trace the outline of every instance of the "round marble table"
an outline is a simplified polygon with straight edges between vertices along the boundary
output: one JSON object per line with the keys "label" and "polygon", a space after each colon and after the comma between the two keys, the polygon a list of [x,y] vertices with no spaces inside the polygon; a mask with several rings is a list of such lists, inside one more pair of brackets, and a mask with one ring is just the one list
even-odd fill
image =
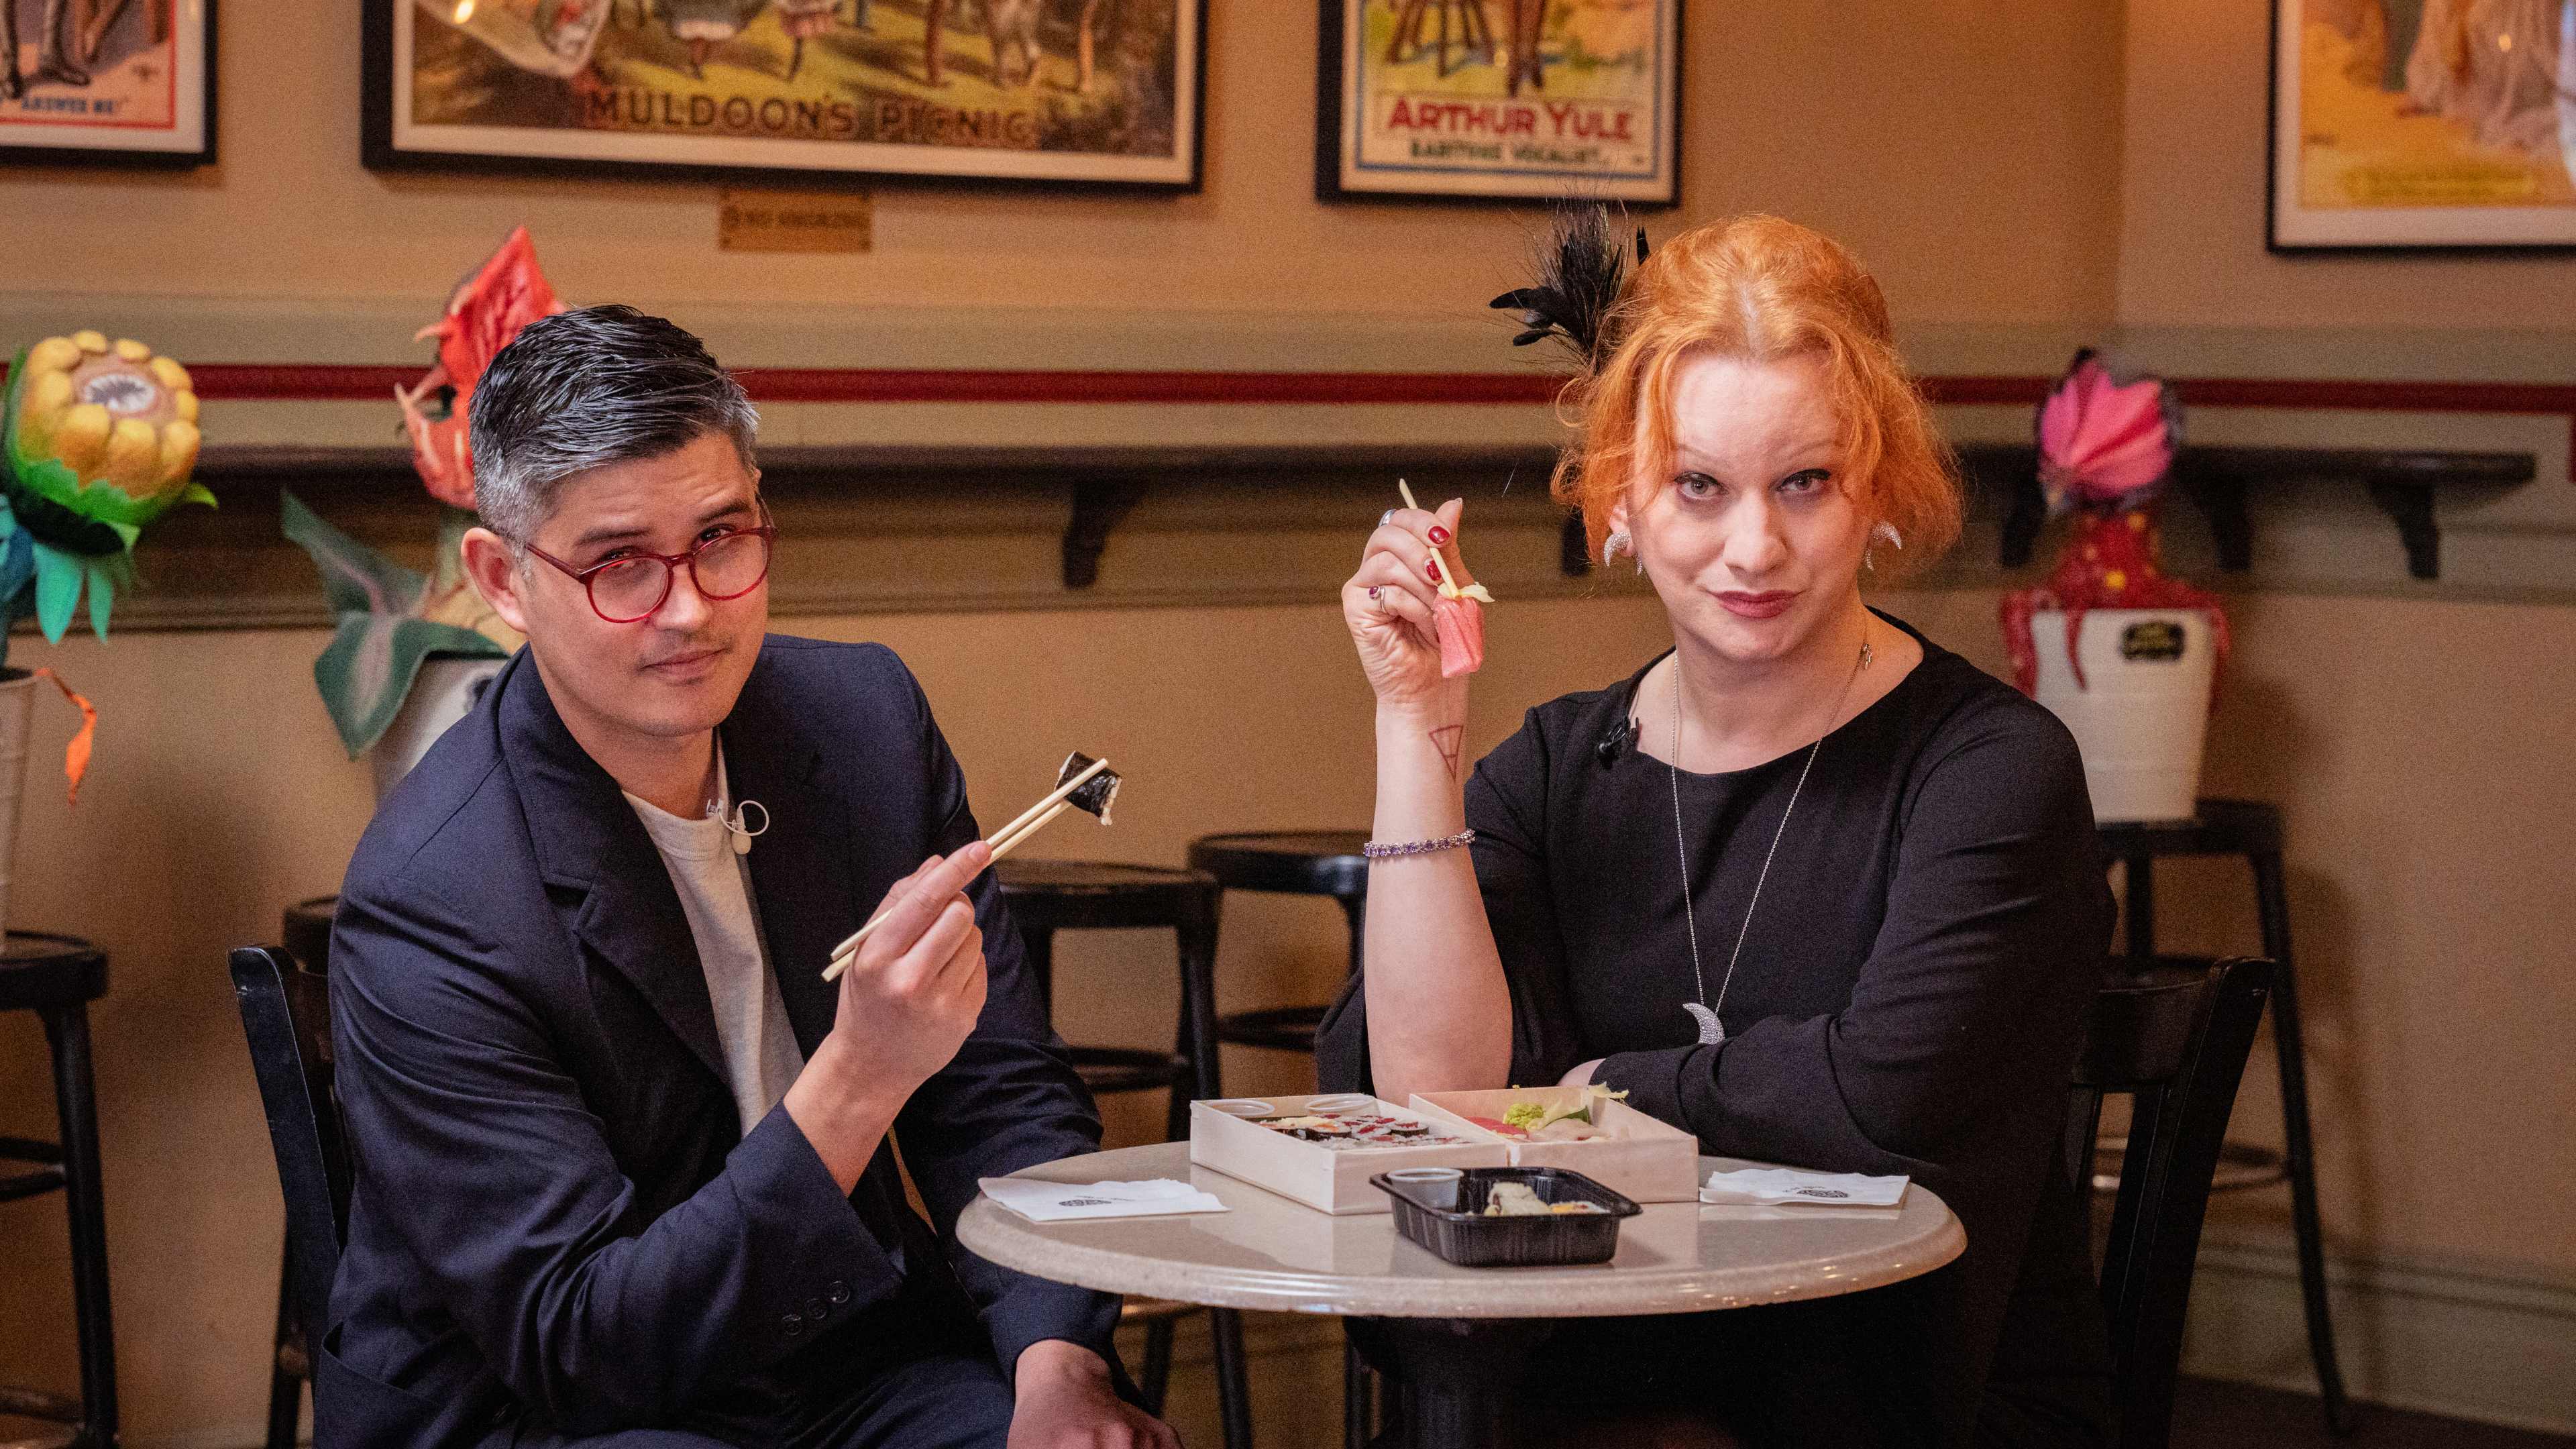
{"label": "round marble table", "polygon": [[[1509,1382],[1547,1335],[1546,1319],[1707,1311],[1836,1295],[1901,1281],[1943,1266],[1965,1250],[1965,1232],[1935,1193],[1913,1184],[1899,1206],[1881,1209],[1654,1204],[1622,1225],[1618,1253],[1608,1264],[1552,1268],[1459,1268],[1401,1238],[1389,1214],[1330,1216],[1189,1161],[1187,1143],[1170,1143],[1092,1154],[1028,1169],[1016,1175],[1062,1183],[1177,1178],[1219,1197],[1231,1212],[1037,1224],[979,1197],[957,1222],[960,1243],[995,1264],[1048,1279],[1106,1291],[1243,1309],[1344,1315],[1361,1350],[1397,1385],[1408,1442],[1422,1446],[1484,1446],[1502,1443]],[[1749,1164],[1703,1157],[1700,1172]]]}

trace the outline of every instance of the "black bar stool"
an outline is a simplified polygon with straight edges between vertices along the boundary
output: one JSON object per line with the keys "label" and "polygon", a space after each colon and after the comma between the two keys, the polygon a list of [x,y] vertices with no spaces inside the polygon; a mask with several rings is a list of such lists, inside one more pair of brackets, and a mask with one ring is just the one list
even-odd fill
{"label": "black bar stool", "polygon": [[[1348,920],[1350,969],[1355,973],[1361,965],[1367,889],[1367,861],[1360,851],[1367,836],[1358,830],[1221,834],[1201,837],[1188,848],[1189,867],[1212,876],[1224,889],[1332,897],[1342,906]],[[1225,1014],[1217,1019],[1216,1035],[1221,1042],[1312,1054],[1317,1031],[1329,1003],[1269,1008]]]}
{"label": "black bar stool", "polygon": [[[1358,973],[1363,957],[1368,863],[1361,850],[1368,836],[1360,831],[1222,833],[1198,838],[1188,849],[1188,865],[1215,878],[1225,889],[1333,897],[1341,906],[1347,918],[1350,972]],[[1216,1033],[1219,1042],[1313,1054],[1316,1035],[1330,1003],[1258,1009],[1225,1014],[1217,1018]],[[1373,1435],[1374,1410],[1371,1374],[1356,1349],[1345,1346],[1345,1449],[1360,1449]]]}
{"label": "black bar stool", "polygon": [[59,1422],[67,1427],[45,1441],[75,1449],[115,1449],[119,1433],[97,1118],[86,1004],[103,996],[107,987],[107,957],[89,942],[61,934],[9,931],[0,954],[0,1010],[32,1010],[39,1015],[46,1033],[54,1074],[60,1133],[59,1143],[0,1136],[0,1161],[36,1164],[36,1171],[0,1177],[0,1203],[60,1190],[65,1196],[70,1237],[80,1385],[78,1400],[32,1389],[0,1386],[0,1413]]}
{"label": "black bar stool", "polygon": [[2192,821],[2106,824],[2098,829],[2106,854],[2122,863],[2125,888],[2126,958],[2145,963],[2155,958],[2153,866],[2162,858],[2232,856],[2245,858],[2251,868],[2263,955],[2276,963],[2270,1005],[2279,1073],[2285,1147],[2281,1152],[2239,1143],[2225,1143],[2212,1190],[2224,1192],[2288,1183],[2307,1331],[2329,1430],[2338,1435],[2351,1433],[2354,1422],[2334,1350],[2313,1169],[2312,1139],[2300,1020],[2290,940],[2280,812],[2273,804],[2255,801],[2202,798]]}
{"label": "black bar stool", "polygon": [[[1156,1091],[1167,1093],[1166,1141],[1187,1138],[1190,1099],[1220,1097],[1212,977],[1222,890],[1214,879],[1198,872],[1112,863],[1010,858],[994,866],[1005,900],[1022,933],[1027,958],[1052,1016],[1052,947],[1060,930],[1166,928],[1175,931],[1181,990],[1173,1051],[1075,1045],[1070,1048],[1075,1067],[1094,1095]],[[1250,1402],[1239,1312],[1209,1309],[1224,1437],[1228,1449],[1250,1449]],[[1139,1383],[1150,1409],[1159,1414],[1168,1382],[1175,1320],[1199,1311],[1195,1305],[1140,1299],[1127,1302],[1121,1321],[1146,1325],[1146,1355]]]}

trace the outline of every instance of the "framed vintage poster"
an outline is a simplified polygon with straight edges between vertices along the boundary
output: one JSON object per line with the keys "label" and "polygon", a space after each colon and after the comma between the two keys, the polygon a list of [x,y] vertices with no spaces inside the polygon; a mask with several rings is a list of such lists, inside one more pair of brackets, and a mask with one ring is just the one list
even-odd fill
{"label": "framed vintage poster", "polygon": [[2576,0],[2274,0],[2270,180],[2267,240],[2273,251],[2406,248],[2525,248],[2576,245]]}
{"label": "framed vintage poster", "polygon": [[0,0],[0,52],[8,62],[0,78],[0,161],[56,165],[111,165],[190,168],[214,162],[214,0]]}
{"label": "framed vintage poster", "polygon": [[1525,201],[1576,192],[1647,207],[1677,204],[1681,0],[1323,0],[1317,139],[1317,195],[1326,200],[1405,199]]}
{"label": "framed vintage poster", "polygon": [[723,180],[751,184],[892,176],[1192,191],[1200,181],[1204,0],[364,0],[362,158],[371,167]]}

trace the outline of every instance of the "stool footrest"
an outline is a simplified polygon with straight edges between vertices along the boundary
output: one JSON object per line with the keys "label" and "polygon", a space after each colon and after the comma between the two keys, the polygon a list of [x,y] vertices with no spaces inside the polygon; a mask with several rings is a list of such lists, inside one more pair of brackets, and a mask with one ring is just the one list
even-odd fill
{"label": "stool footrest", "polygon": [[1281,1007],[1231,1013],[1218,1018],[1217,1035],[1219,1042],[1309,1053],[1314,1050],[1315,1039],[1328,1006],[1312,1005]]}
{"label": "stool footrest", "polygon": [[59,1167],[49,1167],[36,1172],[0,1178],[0,1204],[65,1189],[67,1181],[64,1170]]}
{"label": "stool footrest", "polygon": [[1140,1048],[1076,1046],[1069,1049],[1078,1074],[1092,1094],[1102,1094],[1189,1089],[1193,1071],[1187,1060],[1172,1053]]}
{"label": "stool footrest", "polygon": [[[2222,1144],[2211,1188],[2213,1192],[2244,1190],[2280,1185],[2290,1180],[2286,1156],[2276,1149],[2230,1141]],[[2097,1143],[2097,1163],[2091,1184],[2096,1191],[2116,1191],[2127,1146],[2126,1136],[2106,1136]]]}
{"label": "stool footrest", "polygon": [[63,1395],[30,1389],[0,1385],[0,1414],[77,1424],[83,1417],[82,1407],[77,1400]]}
{"label": "stool footrest", "polygon": [[0,1160],[12,1160],[57,1165],[63,1164],[65,1157],[63,1149],[58,1142],[0,1136]]}

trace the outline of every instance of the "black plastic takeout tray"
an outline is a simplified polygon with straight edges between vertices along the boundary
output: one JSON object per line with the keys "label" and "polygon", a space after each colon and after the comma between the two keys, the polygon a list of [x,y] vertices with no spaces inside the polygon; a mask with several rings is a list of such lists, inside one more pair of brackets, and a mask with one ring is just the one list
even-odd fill
{"label": "black plastic takeout tray", "polygon": [[[1643,1211],[1636,1202],[1582,1174],[1564,1168],[1408,1168],[1372,1176],[1370,1182],[1390,1195],[1397,1226],[1405,1238],[1459,1266],[1563,1266],[1605,1262],[1615,1254],[1620,1221]],[[1602,1206],[1605,1212],[1540,1216],[1486,1217],[1483,1212],[1494,1184],[1522,1182],[1544,1203],[1585,1200]]]}

